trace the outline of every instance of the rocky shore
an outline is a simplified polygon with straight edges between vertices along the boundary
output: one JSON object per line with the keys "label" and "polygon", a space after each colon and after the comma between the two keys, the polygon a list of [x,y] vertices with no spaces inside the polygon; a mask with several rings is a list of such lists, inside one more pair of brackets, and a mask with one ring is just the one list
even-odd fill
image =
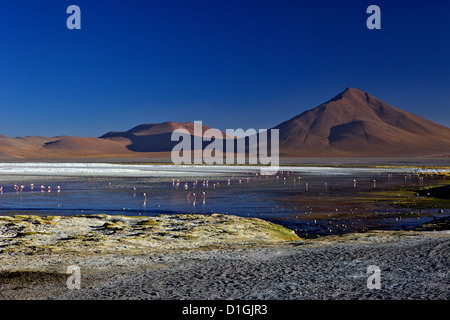
{"label": "rocky shore", "polygon": [[[343,299],[411,299],[440,300],[449,298],[449,257],[450,231],[377,231],[301,240],[292,231],[265,221],[225,215],[185,215],[149,217],[133,217],[96,215],[70,217],[48,217],[26,216],[0,217],[0,299],[9,300],[36,299],[77,300],[194,299],[256,299],[260,300]],[[370,289],[367,284],[371,274],[367,271],[369,266],[377,266],[379,270],[380,289]],[[73,275],[67,273],[69,265],[79,267],[80,289],[69,288],[68,283]]]}

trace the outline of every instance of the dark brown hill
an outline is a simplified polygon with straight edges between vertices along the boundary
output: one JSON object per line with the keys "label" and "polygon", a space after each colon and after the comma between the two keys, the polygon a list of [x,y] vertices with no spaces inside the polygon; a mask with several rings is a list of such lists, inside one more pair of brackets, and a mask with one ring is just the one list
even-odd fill
{"label": "dark brown hill", "polygon": [[[188,122],[184,123],[178,122],[163,122],[165,123],[149,124],[145,124],[137,126],[125,132],[110,132],[100,137],[100,138],[108,140],[125,142],[127,143],[127,147],[130,151],[139,152],[164,152],[171,151],[178,141],[171,141],[172,133],[177,129],[183,129],[188,131],[191,138],[195,133],[195,126],[193,122]],[[202,134],[207,130],[212,128],[202,124]],[[223,138],[232,138],[223,133],[222,134]],[[203,143],[203,147],[209,143],[210,142]]]}

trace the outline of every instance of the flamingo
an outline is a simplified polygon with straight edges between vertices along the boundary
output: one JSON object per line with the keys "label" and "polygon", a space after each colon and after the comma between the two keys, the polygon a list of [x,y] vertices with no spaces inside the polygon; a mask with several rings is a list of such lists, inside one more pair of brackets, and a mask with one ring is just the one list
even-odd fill
{"label": "flamingo", "polygon": [[147,197],[146,193],[142,193],[143,197],[144,197],[144,201],[143,206],[146,206],[147,198]]}
{"label": "flamingo", "polygon": [[200,193],[202,194],[202,204],[204,205],[206,201],[206,193],[204,192]]}
{"label": "flamingo", "polygon": [[196,197],[195,193],[191,192],[190,191],[187,195],[187,201],[188,203],[193,205],[194,207],[196,203]]}

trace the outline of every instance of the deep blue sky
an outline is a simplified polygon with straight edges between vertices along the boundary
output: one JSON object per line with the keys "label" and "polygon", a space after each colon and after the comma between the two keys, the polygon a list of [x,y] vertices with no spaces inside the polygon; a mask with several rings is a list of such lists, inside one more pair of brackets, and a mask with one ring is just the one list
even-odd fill
{"label": "deep blue sky", "polygon": [[[396,107],[415,113],[450,127],[450,2],[446,0],[432,1],[389,1],[369,0],[342,1],[194,0],[177,1],[169,0],[149,1],[16,0],[0,2],[0,134],[15,136],[37,135],[54,136],[58,135],[99,136],[111,130],[127,130],[141,123],[202,120],[204,124],[223,130],[227,128],[268,128],[323,103],[349,86],[368,92]],[[372,3],[381,7],[382,30],[366,29],[366,9]],[[66,8],[74,3],[81,8],[81,30],[68,30]]]}

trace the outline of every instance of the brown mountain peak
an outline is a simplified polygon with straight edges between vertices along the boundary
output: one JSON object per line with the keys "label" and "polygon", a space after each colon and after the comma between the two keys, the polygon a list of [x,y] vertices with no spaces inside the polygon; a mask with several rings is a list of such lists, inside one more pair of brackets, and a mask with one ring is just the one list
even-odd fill
{"label": "brown mountain peak", "polygon": [[403,156],[415,154],[430,155],[448,154],[450,150],[450,129],[432,122],[412,113],[396,108],[381,100],[359,89],[349,87],[328,101],[320,105],[276,126],[275,129],[279,129],[280,143],[280,153],[288,155],[326,156],[337,155],[378,156],[382,155]]}
{"label": "brown mountain peak", "polygon": [[367,100],[367,98],[368,94],[357,88],[349,87],[346,88],[346,89],[325,103],[333,102],[331,101],[348,100]]}

